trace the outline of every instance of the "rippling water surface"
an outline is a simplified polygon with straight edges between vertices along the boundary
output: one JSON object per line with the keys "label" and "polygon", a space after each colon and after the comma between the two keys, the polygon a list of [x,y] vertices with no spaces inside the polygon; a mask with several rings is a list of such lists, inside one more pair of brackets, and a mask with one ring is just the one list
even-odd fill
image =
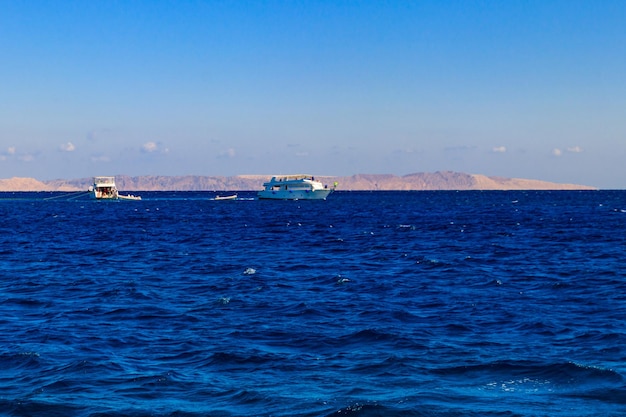
{"label": "rippling water surface", "polygon": [[626,414],[626,191],[532,192],[336,192],[326,201],[260,201],[243,192],[238,201],[213,201],[214,193],[142,193],[143,201],[97,202],[50,193],[0,193],[0,416],[620,416]]}

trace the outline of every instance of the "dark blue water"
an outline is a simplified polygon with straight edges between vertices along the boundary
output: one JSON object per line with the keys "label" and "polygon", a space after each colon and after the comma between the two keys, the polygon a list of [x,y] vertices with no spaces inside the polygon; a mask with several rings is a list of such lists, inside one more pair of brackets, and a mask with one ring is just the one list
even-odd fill
{"label": "dark blue water", "polygon": [[258,201],[242,192],[240,201],[212,201],[213,193],[142,193],[143,202],[98,202],[46,193],[0,193],[0,416],[607,416],[626,415],[626,191],[540,192],[336,192],[326,201]]}

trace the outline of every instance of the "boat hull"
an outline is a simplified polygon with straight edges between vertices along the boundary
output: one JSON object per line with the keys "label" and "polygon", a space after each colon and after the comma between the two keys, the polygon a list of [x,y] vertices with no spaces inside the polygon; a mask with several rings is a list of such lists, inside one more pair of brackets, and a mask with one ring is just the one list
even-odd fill
{"label": "boat hull", "polygon": [[236,195],[222,196],[216,196],[214,199],[214,200],[221,201],[235,200],[237,199],[237,195],[235,194]]}
{"label": "boat hull", "polygon": [[90,192],[91,198],[98,200],[117,200],[118,196],[117,192],[104,192],[97,189]]}
{"label": "boat hull", "polygon": [[283,190],[275,191],[267,190],[259,191],[257,195],[259,199],[291,200],[325,200],[332,191],[331,189],[325,189],[323,190]]}
{"label": "boat hull", "polygon": [[127,195],[120,195],[122,194],[115,196],[98,196],[93,193],[91,193],[91,197],[94,199],[101,201],[112,201],[125,200],[136,201],[141,200],[141,196]]}

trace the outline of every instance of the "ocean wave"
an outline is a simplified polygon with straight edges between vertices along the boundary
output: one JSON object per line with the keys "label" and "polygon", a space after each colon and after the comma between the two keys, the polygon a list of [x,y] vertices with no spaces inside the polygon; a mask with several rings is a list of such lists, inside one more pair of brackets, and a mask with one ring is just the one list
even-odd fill
{"label": "ocean wave", "polygon": [[490,389],[521,389],[530,385],[531,389],[538,389],[568,391],[582,387],[586,389],[590,387],[594,389],[601,385],[607,388],[618,386],[624,382],[624,377],[614,370],[579,364],[571,362],[557,363],[546,363],[526,361],[499,361],[490,363],[434,369],[430,371],[434,374],[448,379],[453,378],[459,380],[471,380],[477,385]]}
{"label": "ocean wave", "polygon": [[[5,202],[0,227],[5,232],[0,285],[0,415],[19,416],[273,416],[535,416],[568,417],[625,415],[626,312],[622,268],[623,217],[597,208],[599,198],[610,198],[612,207],[626,207],[626,193],[385,193],[339,193],[322,204],[256,203],[218,205],[198,197],[147,198],[138,204],[54,203],[37,200]],[[94,219],[104,219],[113,226],[106,233],[92,227]]]}

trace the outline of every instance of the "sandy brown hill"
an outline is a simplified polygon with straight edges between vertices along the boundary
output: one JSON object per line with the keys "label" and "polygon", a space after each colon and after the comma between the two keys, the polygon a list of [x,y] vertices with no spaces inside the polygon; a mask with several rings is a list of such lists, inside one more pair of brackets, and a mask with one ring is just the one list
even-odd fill
{"label": "sandy brown hill", "polygon": [[14,177],[9,179],[0,179],[0,191],[47,191],[50,189],[46,183],[30,178]]}
{"label": "sandy brown hill", "polygon": [[[446,171],[430,173],[415,173],[402,176],[387,174],[359,174],[345,177],[325,176],[317,176],[321,181],[330,185],[335,181],[339,183],[338,189],[358,191],[365,190],[561,190],[573,190],[596,189],[589,186],[573,184],[565,184],[527,179],[495,177]],[[116,181],[118,188],[123,191],[252,191],[261,189],[263,182],[268,179],[269,175],[243,175],[227,177],[213,176],[140,176],[132,177],[118,174]],[[91,178],[64,180],[39,181],[32,178],[12,178],[10,179],[0,179],[0,191],[87,191],[91,183]]]}

